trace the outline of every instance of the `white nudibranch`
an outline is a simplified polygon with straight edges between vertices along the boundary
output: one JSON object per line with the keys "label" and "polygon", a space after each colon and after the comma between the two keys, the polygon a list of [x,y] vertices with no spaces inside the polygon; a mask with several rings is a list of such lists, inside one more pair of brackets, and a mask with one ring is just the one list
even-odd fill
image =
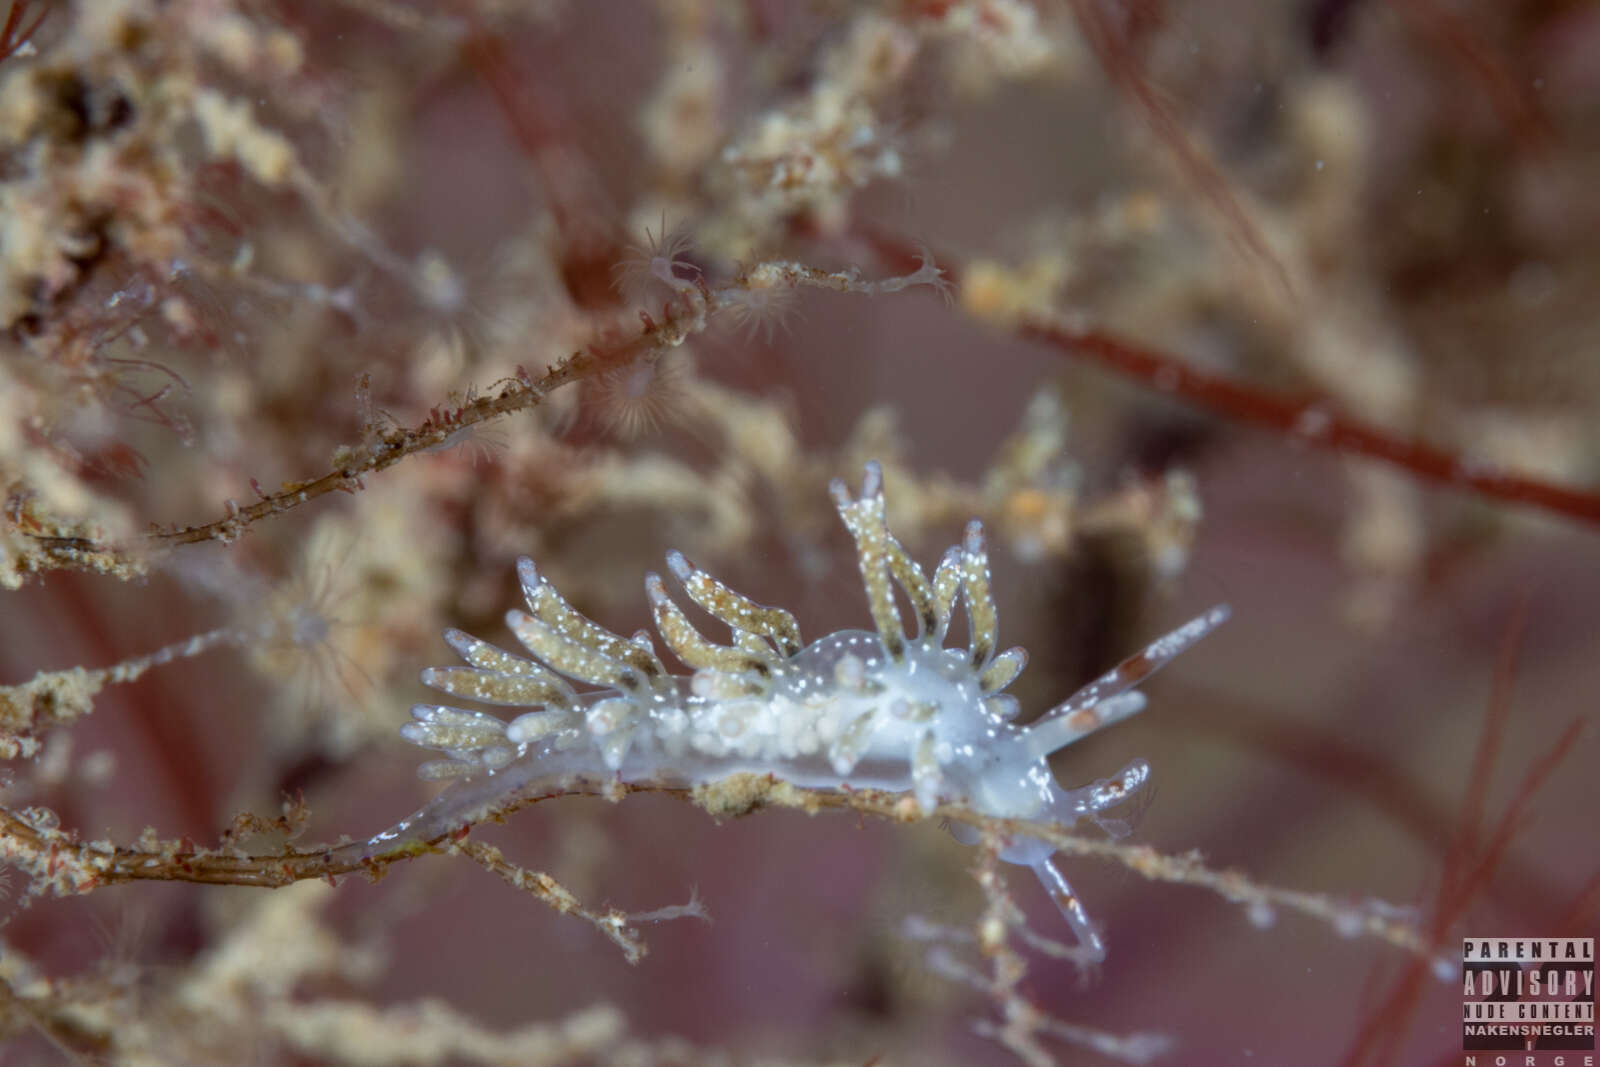
{"label": "white nudibranch", "polygon": [[[859,497],[835,480],[831,493],[855,545],[875,631],[841,631],[806,645],[790,612],[756,604],[673,552],[666,563],[693,602],[732,629],[731,642],[717,644],[698,631],[653,572],[644,581],[658,635],[693,674],[676,677],[662,664],[645,630],[625,639],[576,612],[527,558],[517,567],[529,611],[510,610],[506,623],[533,659],[510,653],[453,629],[444,636],[470,666],[426,669],[421,681],[456,698],[531,709],[508,721],[482,712],[432,704],[416,705],[402,736],[448,757],[422,765],[423,778],[468,778],[415,815],[368,843],[373,852],[404,840],[435,837],[510,800],[625,783],[692,788],[743,773],[769,775],[807,789],[872,789],[910,793],[925,814],[948,802],[993,816],[1071,824],[1122,803],[1148,780],[1149,765],[1138,759],[1111,777],[1071,790],[1058,785],[1048,764],[1050,753],[1144,708],[1144,696],[1132,688],[1223,622],[1229,610],[1221,605],[1158,639],[1025,727],[1013,724],[1019,703],[1004,692],[1028,661],[1023,648],[996,651],[997,624],[984,531],[974,519],[960,544],[947,550],[930,579],[886,527],[880,468],[868,463]],[[1005,842],[1002,858],[1032,867],[1076,934],[1083,962],[1102,958],[1101,941],[1044,842],[1023,836]],[[944,646],[958,601],[965,610],[969,646]],[[908,633],[891,583],[898,584],[915,617]]]}

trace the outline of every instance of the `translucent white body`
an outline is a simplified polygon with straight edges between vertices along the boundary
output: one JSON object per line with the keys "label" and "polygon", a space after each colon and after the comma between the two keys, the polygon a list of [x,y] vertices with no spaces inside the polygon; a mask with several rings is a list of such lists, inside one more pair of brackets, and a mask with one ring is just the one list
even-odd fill
{"label": "translucent white body", "polygon": [[[466,778],[409,819],[371,840],[369,852],[385,851],[407,841],[436,839],[486,814],[538,796],[577,791],[606,791],[617,783],[671,787],[703,786],[744,772],[769,775],[806,789],[872,789],[910,793],[925,813],[949,803],[989,815],[1068,825],[1117,805],[1147,781],[1148,766],[1137,760],[1114,776],[1077,789],[1062,789],[1049,769],[1049,753],[1144,706],[1135,685],[1226,619],[1220,606],[1158,640],[1025,728],[1013,724],[1017,702],[1003,692],[1026,665],[1023,649],[995,654],[995,620],[982,527],[970,523],[963,544],[949,550],[930,581],[887,531],[877,465],[870,465],[859,499],[836,483],[834,497],[854,538],[876,631],[841,631],[804,646],[792,616],[742,598],[674,552],[668,564],[695,602],[731,627],[732,642],[714,645],[692,626],[653,573],[645,583],[660,636],[694,673],[674,676],[657,659],[648,634],[623,639],[575,612],[526,559],[518,566],[531,614],[513,610],[506,622],[534,658],[523,658],[453,630],[446,637],[470,666],[424,671],[423,682],[460,698],[532,709],[512,719],[443,705],[417,705],[403,736],[448,757],[423,766],[424,776]],[[1042,841],[1023,835],[1003,842],[1002,858],[1033,867],[1077,934],[1084,961],[1100,958],[1100,940]],[[944,647],[946,633],[958,600],[967,611],[968,646]],[[899,585],[917,618],[913,633],[903,628],[890,579]],[[569,682],[599,687],[580,694]]]}

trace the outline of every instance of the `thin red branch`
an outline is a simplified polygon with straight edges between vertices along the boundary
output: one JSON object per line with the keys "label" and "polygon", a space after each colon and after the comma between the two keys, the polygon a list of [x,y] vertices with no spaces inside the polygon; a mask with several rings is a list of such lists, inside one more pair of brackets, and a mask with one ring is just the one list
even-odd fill
{"label": "thin red branch", "polygon": [[32,5],[32,0],[14,0],[10,7],[3,25],[0,29],[0,63],[9,58],[23,48],[38,30],[49,12],[49,6],[43,9],[26,29],[20,29],[22,20],[28,10]]}
{"label": "thin red branch", "polygon": [[1527,604],[1524,598],[1518,604],[1501,642],[1496,661],[1490,699],[1452,841],[1445,859],[1438,896],[1437,912],[1443,913],[1465,886],[1465,868],[1479,851],[1488,792],[1487,785],[1492,779],[1495,762],[1501,748],[1513,701],[1512,686],[1515,678],[1517,661],[1527,626]]}
{"label": "thin red branch", "polygon": [[1448,901],[1455,918],[1459,918],[1471,900],[1490,879],[1516,834],[1520,831],[1528,806],[1545,781],[1573,749],[1586,724],[1581,718],[1571,722],[1544,756],[1531,766],[1486,847],[1459,887],[1454,899]]}
{"label": "thin red branch", "polygon": [[1479,31],[1460,14],[1446,9],[1435,0],[1405,0],[1400,6],[1422,33],[1463,68],[1468,80],[1476,84],[1509,132],[1525,149],[1540,150],[1548,148],[1555,137],[1555,132],[1527,76],[1520,76],[1487,36]]}
{"label": "thin red branch", "polygon": [[[1526,612],[1520,608],[1510,623],[1498,655],[1490,699],[1453,840],[1448,850],[1432,912],[1424,934],[1431,949],[1436,953],[1493,876],[1522,825],[1529,804],[1553,771],[1573,749],[1584,725],[1582,718],[1570,723],[1547,753],[1530,766],[1485,845],[1480,840],[1488,787],[1510,714],[1517,657],[1526,627]],[[1343,1067],[1355,1067],[1368,1062],[1393,1062],[1429,980],[1429,968],[1422,958],[1412,958],[1383,1000],[1383,1007],[1366,1020],[1341,1063]]]}
{"label": "thin red branch", "polygon": [[1181,360],[1097,330],[1079,330],[1058,322],[1034,318],[1022,322],[1018,334],[1053,346],[1073,358],[1090,361],[1127,378],[1238,422],[1275,431],[1298,443],[1341,454],[1360,456],[1392,464],[1425,481],[1471,491],[1496,500],[1529,506],[1600,527],[1600,492],[1564,487],[1495,469],[1418,440],[1402,437],[1337,411],[1323,400],[1286,397],[1246,383],[1195,368]]}
{"label": "thin red branch", "polygon": [[565,114],[561,90],[548,78],[541,79],[535,66],[515,60],[504,41],[469,4],[466,12],[471,31],[463,45],[463,57],[489,91],[535,175],[542,197],[561,236],[561,269],[571,295],[585,308],[607,307],[615,303],[610,273],[620,254],[613,220],[617,212],[607,200],[601,183],[579,142],[575,125]]}
{"label": "thin red branch", "polygon": [[[138,847],[116,847],[107,842],[86,843],[57,828],[43,829],[0,806],[0,857],[30,876],[58,895],[82,894],[113,884],[141,881],[172,881],[274,888],[309,879],[329,880],[352,873],[379,879],[392,864],[428,854],[456,853],[476,825],[499,821],[532,804],[562,796],[602,795],[612,800],[639,793],[664,794],[693,802],[717,818],[736,818],[768,807],[797,809],[813,815],[825,810],[847,810],[904,823],[923,821],[924,815],[907,795],[871,789],[839,791],[801,789],[772,776],[744,774],[692,790],[661,783],[573,779],[558,787],[509,796],[464,817],[460,825],[426,839],[392,840],[386,850],[371,854],[360,842],[252,855],[233,848],[240,830],[250,830],[256,821],[241,818],[222,849],[200,848],[190,840],[144,842]],[[1289,911],[1374,937],[1411,954],[1432,955],[1417,929],[1385,910],[1355,909],[1335,897],[1255,882],[1241,871],[1208,867],[1197,852],[1169,856],[1152,848],[1078,836],[1069,828],[1053,823],[985,815],[960,804],[944,804],[929,815],[963,823],[997,839],[1034,838],[1064,855],[1093,857],[1118,864],[1152,881],[1204,889],[1246,908]],[[296,827],[304,812],[294,815]]]}
{"label": "thin red branch", "polygon": [[1167,103],[1144,73],[1124,30],[1114,23],[1098,0],[1070,0],[1070,6],[1080,31],[1093,50],[1100,65],[1114,87],[1134,101],[1155,136],[1169,151],[1184,177],[1223,219],[1240,248],[1265,268],[1286,294],[1294,292],[1287,271],[1268,245],[1263,235],[1235,196],[1222,172],[1193,142]]}
{"label": "thin red branch", "polygon": [[[1091,362],[1126,379],[1242,424],[1277,432],[1296,443],[1339,454],[1358,456],[1391,464],[1421,480],[1476,493],[1487,498],[1538,509],[1600,527],[1600,490],[1570,488],[1502,471],[1418,440],[1404,437],[1347,415],[1322,398],[1284,396],[1254,385],[1194,367],[1179,358],[1099,330],[1076,328],[1061,321],[1036,315],[1023,318],[1015,328],[1018,335],[1053,347],[1070,358]],[[915,263],[922,246],[860,223],[854,231],[888,264]],[[962,265],[940,255],[938,265],[952,285],[959,289]]]}
{"label": "thin red branch", "polygon": [[1587,929],[1589,924],[1600,911],[1600,871],[1596,871],[1575,896],[1567,912],[1555,926],[1553,936],[1574,936],[1579,931]]}

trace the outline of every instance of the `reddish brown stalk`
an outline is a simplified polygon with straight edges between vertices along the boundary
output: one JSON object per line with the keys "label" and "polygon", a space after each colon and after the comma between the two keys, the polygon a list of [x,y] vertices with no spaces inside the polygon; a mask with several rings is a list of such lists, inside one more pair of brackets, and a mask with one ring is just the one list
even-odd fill
{"label": "reddish brown stalk", "polygon": [[[1480,842],[1487,788],[1509,718],[1517,657],[1526,625],[1526,612],[1520,609],[1511,621],[1497,660],[1490,699],[1455,833],[1446,857],[1430,920],[1424,934],[1434,953],[1442,949],[1450,934],[1489,883],[1517,832],[1522,828],[1527,807],[1552,772],[1572,750],[1585,722],[1580,719],[1570,723],[1547,753],[1530,766],[1485,845]],[[1409,961],[1383,1000],[1383,1007],[1367,1019],[1340,1064],[1353,1067],[1370,1062],[1392,1062],[1405,1035],[1430,978],[1428,961],[1416,956]]]}
{"label": "reddish brown stalk", "polygon": [[607,307],[617,302],[610,275],[621,254],[612,223],[615,212],[604,200],[600,184],[563,113],[556,87],[538,84],[533,71],[513,60],[501,39],[474,14],[468,14],[472,31],[463,45],[465,59],[490,90],[500,110],[535,173],[547,207],[562,237],[562,272],[572,297],[584,308]]}
{"label": "reddish brown stalk", "polygon": [[[77,536],[31,534],[43,557],[30,563],[34,570],[49,566],[100,571],[136,570],[135,552],[209,541],[230,542],[239,538],[252,523],[337,491],[354,493],[364,487],[364,476],[384,470],[410,455],[438,447],[489,420],[540,405],[551,391],[581,380],[620,369],[674,349],[690,335],[705,329],[710,317],[729,308],[731,291],[749,289],[749,278],[743,275],[714,289],[699,278],[691,295],[669,301],[658,316],[641,313],[638,333],[603,330],[594,342],[550,367],[537,378],[519,367],[517,375],[493,384],[494,394],[475,395],[460,406],[436,407],[424,421],[412,428],[367,423],[362,444],[340,450],[337,468],[307,481],[285,483],[277,492],[267,493],[252,479],[251,487],[257,499],[245,506],[229,499],[227,516],[206,523],[150,532],[137,544],[115,545]],[[861,293],[892,292],[909,285],[934,284],[944,290],[930,266],[927,275],[865,283],[852,272],[832,272],[786,263],[775,266],[779,285]]]}
{"label": "reddish brown stalk", "polygon": [[1585,725],[1585,719],[1576,719],[1570,723],[1545,755],[1531,766],[1497,826],[1487,846],[1459,886],[1453,898],[1448,901],[1453,918],[1459,918],[1472,900],[1490,880],[1515,836],[1523,827],[1523,821],[1533,797],[1574,747]]}
{"label": "reddish brown stalk", "polygon": [[1496,660],[1489,703],[1471,768],[1467,778],[1468,787],[1460,808],[1454,834],[1445,857],[1435,910],[1443,912],[1463,889],[1465,868],[1479,850],[1488,791],[1482,785],[1492,780],[1495,762],[1501,749],[1513,699],[1512,689],[1518,657],[1527,628],[1527,605],[1525,600],[1518,603],[1500,645]]}
{"label": "reddish brown stalk", "polygon": [[0,28],[0,62],[10,58],[25,46],[37,31],[50,11],[49,7],[44,8],[25,29],[21,28],[23,19],[32,4],[32,0],[14,0],[9,9],[4,24]]}
{"label": "reddish brown stalk", "polygon": [[[255,820],[240,818],[220,849],[201,848],[188,838],[175,841],[143,840],[138,847],[117,847],[108,842],[86,843],[59,829],[42,829],[20,815],[0,807],[0,855],[45,888],[59,895],[87,893],[111,884],[152,880],[267,887],[358,873],[377,879],[393,864],[427,854],[457,853],[476,825],[500,820],[532,804],[559,796],[603,795],[614,801],[635,793],[657,793],[689,800],[717,818],[739,817],[767,807],[790,808],[813,814],[826,810],[847,810],[904,823],[924,820],[917,804],[905,795],[864,788],[838,792],[800,789],[770,776],[739,775],[692,790],[658,784],[576,781],[563,790],[515,797],[434,838],[393,843],[388,851],[368,856],[360,842],[252,855],[234,848],[240,832],[260,824]],[[1054,823],[990,817],[960,805],[942,805],[931,815],[967,824],[997,839],[1026,835],[1041,840],[1066,855],[1089,856],[1116,863],[1153,881],[1205,889],[1246,908],[1290,911],[1344,928],[1353,921],[1359,933],[1381,939],[1408,953],[1428,956],[1429,949],[1413,925],[1377,911],[1353,909],[1331,896],[1257,883],[1238,870],[1209,868],[1198,854],[1165,855],[1149,847],[1081,837]]]}
{"label": "reddish brown stalk", "polygon": [[[1484,852],[1473,858],[1473,866],[1450,894],[1444,887],[1454,880],[1446,874],[1426,936],[1435,949],[1442,949],[1450,932],[1465,914],[1470,904],[1489,882],[1521,825],[1529,801],[1574,746],[1585,723],[1581,719],[1571,723],[1548,752],[1529,769]],[[1414,958],[1409,961],[1386,1000],[1384,1009],[1369,1019],[1341,1064],[1352,1067],[1369,1062],[1392,1062],[1429,980],[1429,969],[1422,960]]]}
{"label": "reddish brown stalk", "polygon": [[1459,14],[1445,9],[1435,0],[1405,0],[1400,6],[1419,30],[1462,67],[1469,81],[1476,84],[1509,132],[1524,149],[1541,150],[1548,148],[1555,134],[1532,88],[1532,78],[1519,76],[1487,37],[1479,32]]}
{"label": "reddish brown stalk", "polygon": [[[1170,354],[1136,344],[1104,331],[1079,329],[1044,316],[1028,316],[1016,325],[1018,335],[1049,345],[1071,358],[1089,361],[1124,378],[1239,423],[1281,433],[1297,443],[1340,454],[1359,456],[1395,465],[1422,480],[1469,491],[1503,502],[1536,508],[1600,527],[1600,491],[1569,488],[1501,471],[1421,441],[1406,438],[1344,414],[1322,399],[1283,396],[1257,386],[1199,369]],[[888,265],[916,264],[920,246],[869,226],[859,224],[856,231]],[[941,255],[937,262],[950,284],[959,290],[962,266]]]}
{"label": "reddish brown stalk", "polygon": [[[371,444],[351,454],[346,465],[309,481],[287,483],[277,492],[264,494],[257,488],[258,499],[249,505],[233,507],[226,518],[148,534],[143,543],[146,548],[166,548],[189,543],[236,540],[251,523],[336,491],[353,492],[362,486],[365,475],[383,470],[411,454],[441,445],[454,433],[497,416],[535,407],[549,391],[594,372],[598,360],[586,349],[557,364],[537,379],[527,377],[505,382],[497,393],[478,397],[454,412],[449,422],[427,421],[412,429],[392,429]],[[59,557],[61,566],[73,567],[73,554],[94,551],[122,552],[120,548],[101,545],[80,537],[36,537],[37,542],[46,552]],[[648,331],[628,341],[629,351],[642,351],[652,344],[655,337]]]}
{"label": "reddish brown stalk", "polygon": [[1475,492],[1497,500],[1534,507],[1593,525],[1600,525],[1600,493],[1554,485],[1487,467],[1435,446],[1399,436],[1346,415],[1320,400],[1291,398],[1190,366],[1179,359],[1096,330],[1081,330],[1037,317],[1022,322],[1018,334],[1050,345],[1075,358],[1086,359],[1123,376],[1243,424],[1269,429],[1309,446],[1341,454],[1360,456],[1392,464],[1423,480]]}
{"label": "reddish brown stalk", "polygon": [[1572,904],[1566,913],[1556,925],[1552,936],[1571,936],[1588,927],[1600,910],[1600,871],[1596,871],[1575,896]]}
{"label": "reddish brown stalk", "polygon": [[1184,178],[1219,215],[1242,250],[1265,268],[1285,293],[1293,293],[1288,274],[1233,193],[1224,175],[1195,145],[1143,71],[1122,29],[1114,24],[1097,0],[1071,0],[1071,8],[1080,30],[1115,88],[1132,99],[1159,141],[1169,150]]}

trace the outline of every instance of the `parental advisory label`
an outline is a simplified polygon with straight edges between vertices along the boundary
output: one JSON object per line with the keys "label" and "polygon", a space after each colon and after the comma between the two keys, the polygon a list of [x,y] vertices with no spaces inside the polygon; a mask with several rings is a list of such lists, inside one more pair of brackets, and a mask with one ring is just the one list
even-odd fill
{"label": "parental advisory label", "polygon": [[1593,938],[1496,938],[1474,937],[1463,940],[1463,1048],[1467,1051],[1593,1051],[1595,1047],[1595,963]]}

